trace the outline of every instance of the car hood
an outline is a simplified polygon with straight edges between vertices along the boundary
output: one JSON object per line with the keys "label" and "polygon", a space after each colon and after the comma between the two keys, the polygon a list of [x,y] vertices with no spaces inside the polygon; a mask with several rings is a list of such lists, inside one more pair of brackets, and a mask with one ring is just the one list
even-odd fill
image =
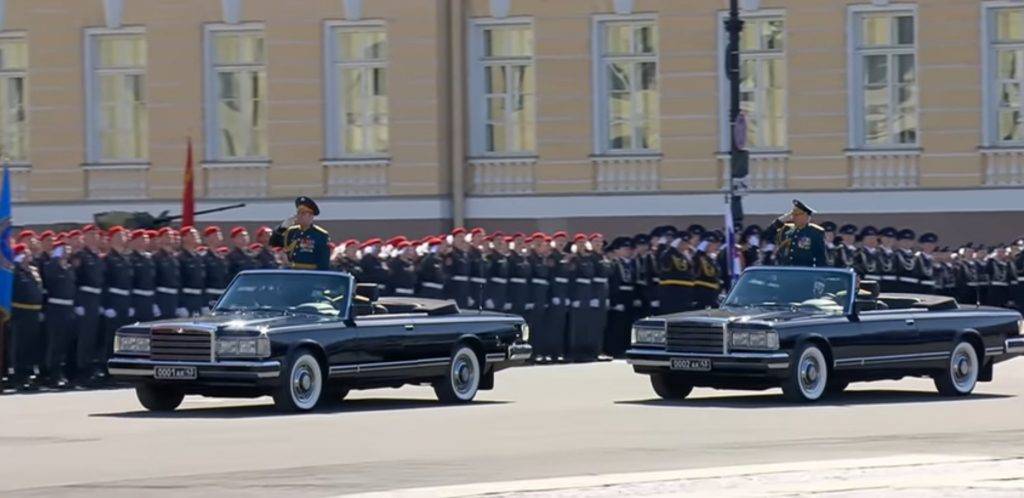
{"label": "car hood", "polygon": [[165,328],[213,328],[219,330],[241,329],[248,330],[266,330],[270,332],[277,328],[301,325],[313,325],[323,323],[342,323],[339,319],[333,317],[299,313],[293,314],[284,314],[273,312],[217,312],[212,314],[198,317],[162,320],[141,324],[152,328],[156,327]]}
{"label": "car hood", "polygon": [[651,317],[648,319],[664,320],[670,323],[698,323],[719,325],[728,322],[759,322],[771,324],[811,321],[836,316],[822,311],[810,310],[784,310],[757,308],[728,308],[724,309],[709,309],[693,311]]}

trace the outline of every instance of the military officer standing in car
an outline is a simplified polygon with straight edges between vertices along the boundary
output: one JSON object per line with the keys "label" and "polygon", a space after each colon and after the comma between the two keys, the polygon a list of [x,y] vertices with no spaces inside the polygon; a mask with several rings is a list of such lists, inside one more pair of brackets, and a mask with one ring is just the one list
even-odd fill
{"label": "military officer standing in car", "polygon": [[799,266],[818,267],[827,266],[826,248],[823,229],[819,226],[810,223],[810,217],[814,214],[813,210],[799,200],[793,200],[793,210],[775,220],[766,231],[766,238],[775,238],[777,247],[776,254],[776,264],[784,266]]}
{"label": "military officer standing in car", "polygon": [[328,231],[314,223],[315,216],[320,215],[320,208],[310,197],[302,196],[295,199],[296,215],[282,223],[271,237],[268,243],[273,247],[281,247],[288,259],[291,268],[296,269],[328,271],[330,266],[330,237]]}

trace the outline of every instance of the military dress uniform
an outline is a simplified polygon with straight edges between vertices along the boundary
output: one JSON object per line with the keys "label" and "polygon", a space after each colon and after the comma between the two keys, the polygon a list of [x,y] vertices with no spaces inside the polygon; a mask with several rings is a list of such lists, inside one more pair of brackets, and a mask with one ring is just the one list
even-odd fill
{"label": "military dress uniform", "polygon": [[269,247],[263,246],[254,254],[258,269],[274,269],[278,268],[278,265],[276,257],[274,253]]}
{"label": "military dress uniform", "polygon": [[1024,251],[1017,253],[1012,261],[1014,269],[1015,280],[1011,288],[1011,295],[1017,310],[1024,312]]}
{"label": "military dress uniform", "polygon": [[530,343],[535,347],[535,358],[548,354],[541,350],[541,346],[549,343],[551,334],[545,319],[550,302],[549,301],[550,281],[553,265],[549,264],[550,260],[532,251],[527,257],[527,262],[531,267],[531,275],[529,289],[529,303],[533,305],[527,312],[525,318],[531,329],[531,336]]}
{"label": "military dress uniform", "polygon": [[156,269],[156,303],[159,313],[155,318],[164,318],[188,314],[187,309],[181,303],[182,273],[178,257],[168,250],[162,249],[155,253],[153,259]]}
{"label": "military dress uniform", "polygon": [[511,271],[509,261],[507,256],[497,252],[492,252],[486,259],[486,274],[487,282],[484,287],[484,295],[483,308],[495,311],[510,311],[512,306],[508,298],[508,287],[510,272]]}
{"label": "military dress uniform", "polygon": [[105,280],[106,286],[103,298],[104,306],[104,336],[100,351],[101,369],[105,371],[105,365],[113,350],[114,336],[117,329],[130,321],[129,313],[132,303],[132,289],[134,278],[134,268],[126,256],[115,250],[111,250],[105,257],[106,276]]}
{"label": "military dress uniform", "polygon": [[136,320],[141,322],[152,321],[156,314],[155,306],[156,282],[156,266],[151,255],[147,252],[133,251],[130,257],[134,278],[132,292],[132,311],[128,314]]}
{"label": "military dress uniform", "polygon": [[76,362],[76,377],[79,382],[88,381],[100,367],[101,358],[97,353],[102,339],[100,318],[103,306],[102,298],[106,280],[106,271],[104,259],[87,246],[73,256],[73,265],[76,270],[77,291],[75,299],[75,311],[78,316],[77,325]]}
{"label": "military dress uniform", "polygon": [[197,316],[202,313],[204,307],[208,307],[208,301],[205,297],[206,281],[206,268],[204,257],[192,251],[182,250],[178,257],[181,287],[180,303],[189,316]]}
{"label": "military dress uniform", "polygon": [[594,254],[592,258],[594,267],[594,274],[592,288],[593,295],[589,302],[591,309],[591,319],[595,321],[591,328],[595,334],[596,350],[598,355],[606,352],[605,340],[608,336],[608,324],[611,288],[611,278],[615,271],[613,262],[603,254]]}
{"label": "military dress uniform", "polygon": [[985,266],[985,273],[988,277],[989,288],[986,294],[987,300],[983,303],[990,306],[1005,307],[1010,300],[1010,284],[1016,278],[1012,273],[1012,265],[995,257],[990,257]]}
{"label": "military dress uniform", "polygon": [[702,309],[716,307],[718,303],[717,298],[721,291],[719,271],[718,266],[708,253],[701,251],[697,251],[694,258],[695,273],[694,290],[694,296],[697,308]]}
{"label": "military dress uniform", "polygon": [[229,282],[228,268],[228,264],[224,256],[218,253],[217,248],[209,248],[202,257],[205,269],[204,308],[212,308],[224,293]]}
{"label": "military dress uniform", "polygon": [[692,310],[694,301],[693,294],[694,281],[693,262],[689,256],[680,251],[675,247],[670,246],[663,250],[658,262],[658,273],[659,277],[658,290],[658,301],[660,305],[659,311],[662,315]]}
{"label": "military dress uniform", "polygon": [[[509,273],[508,298],[511,305],[510,312],[525,317],[531,296],[529,287],[532,274],[532,269],[529,263],[525,257],[513,251],[508,257],[509,265]],[[530,305],[530,310],[534,307]]]}
{"label": "military dress uniform", "polygon": [[570,307],[568,316],[567,357],[573,361],[589,361],[595,359],[599,353],[593,338],[594,332],[591,328],[594,322],[591,318],[590,301],[593,297],[593,279],[595,271],[592,259],[576,254],[572,259],[573,270],[569,290]]}
{"label": "military dress uniform", "polygon": [[416,295],[417,279],[417,271],[414,263],[401,257],[395,257],[388,260],[388,266],[390,273],[387,283],[387,287],[390,295],[405,297],[410,297]]}
{"label": "military dress uniform", "polygon": [[37,345],[43,342],[38,339],[41,334],[41,315],[43,307],[44,291],[40,273],[33,264],[16,264],[14,271],[14,275],[10,329],[11,337],[8,354],[10,359],[8,366],[12,382],[19,386],[25,385],[31,376],[44,362]]}
{"label": "military dress uniform", "polygon": [[419,261],[418,268],[418,286],[417,295],[422,297],[434,299],[445,299],[445,277],[441,259],[437,253],[428,253]]}
{"label": "military dress uniform", "polygon": [[[616,258],[613,264],[613,272],[610,280],[611,304],[605,338],[605,352],[612,357],[622,357],[629,345],[630,328],[632,324],[638,317],[640,310],[636,284],[637,278],[637,261],[633,258]],[[611,243],[614,250],[628,243],[624,240]]]}
{"label": "military dress uniform", "polygon": [[468,309],[474,305],[470,303],[471,288],[470,290],[471,266],[468,254],[464,251],[455,247],[451,252],[444,257],[443,266],[443,272],[446,277],[445,288],[445,294],[447,298],[455,301],[461,308]]}
{"label": "military dress uniform", "polygon": [[[549,303],[545,315],[545,339],[542,345],[538,344],[546,359],[559,360],[563,359],[567,353],[568,329],[567,324],[571,305],[570,292],[570,287],[575,269],[574,265],[566,259],[565,254],[555,249],[548,257],[546,263],[551,269]],[[542,353],[536,353],[536,357]]]}
{"label": "military dress uniform", "polygon": [[226,257],[228,264],[228,281],[230,282],[240,272],[259,268],[259,265],[253,255],[249,253],[248,248],[234,247]]}
{"label": "military dress uniform", "polygon": [[387,286],[389,278],[389,270],[382,260],[376,254],[370,253],[365,253],[360,260],[359,265],[364,283],[372,283],[377,285],[381,295],[387,294]]}
{"label": "military dress uniform", "polygon": [[[330,237],[328,231],[312,223],[309,227],[303,228],[299,225],[294,225],[287,227],[279,227],[271,236],[269,243],[272,247],[280,247],[287,257],[291,268],[297,269],[326,271],[330,269]],[[296,199],[295,203],[296,209],[307,209],[315,215],[320,215],[320,209],[312,199],[303,196]]]}
{"label": "military dress uniform", "polygon": [[50,383],[61,388],[66,384],[65,369],[71,346],[76,343],[74,301],[77,290],[75,271],[64,257],[51,257],[47,261],[43,270],[46,295],[46,302],[44,308],[47,343],[45,367]]}

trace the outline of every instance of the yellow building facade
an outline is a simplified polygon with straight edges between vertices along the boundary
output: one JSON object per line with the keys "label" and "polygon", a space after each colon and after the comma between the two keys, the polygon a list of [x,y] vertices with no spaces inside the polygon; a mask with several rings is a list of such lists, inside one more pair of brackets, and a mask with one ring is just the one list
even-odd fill
{"label": "yellow building facade", "polygon": [[[210,221],[257,222],[284,218],[297,194],[321,199],[325,222],[360,235],[386,219],[409,231],[437,232],[454,224],[483,223],[512,228],[625,228],[639,220],[718,220],[723,210],[728,141],[723,0],[5,0],[0,18],[0,138],[14,177],[15,222],[33,224],[86,220],[94,210],[176,210],[180,202],[187,136],[194,140],[199,208],[243,200],[247,208],[215,215]],[[894,223],[943,227],[942,213],[961,213],[970,227],[971,213],[1015,224],[1024,177],[1024,1],[920,0],[914,2],[833,0],[763,0],[743,3],[742,95],[747,147],[753,152],[745,206],[754,218],[783,211],[794,196],[843,220],[862,222],[885,216]]]}

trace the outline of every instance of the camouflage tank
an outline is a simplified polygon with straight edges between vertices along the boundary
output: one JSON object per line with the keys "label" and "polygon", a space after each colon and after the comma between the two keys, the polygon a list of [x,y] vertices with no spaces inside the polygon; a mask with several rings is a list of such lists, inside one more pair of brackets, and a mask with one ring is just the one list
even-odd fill
{"label": "camouflage tank", "polygon": [[[121,226],[127,229],[158,229],[169,225],[173,222],[182,218],[182,214],[171,215],[166,210],[157,215],[142,211],[133,212],[123,211],[108,211],[94,214],[95,225],[100,228],[106,230],[114,226]],[[245,207],[244,202],[195,212],[195,216]]]}

